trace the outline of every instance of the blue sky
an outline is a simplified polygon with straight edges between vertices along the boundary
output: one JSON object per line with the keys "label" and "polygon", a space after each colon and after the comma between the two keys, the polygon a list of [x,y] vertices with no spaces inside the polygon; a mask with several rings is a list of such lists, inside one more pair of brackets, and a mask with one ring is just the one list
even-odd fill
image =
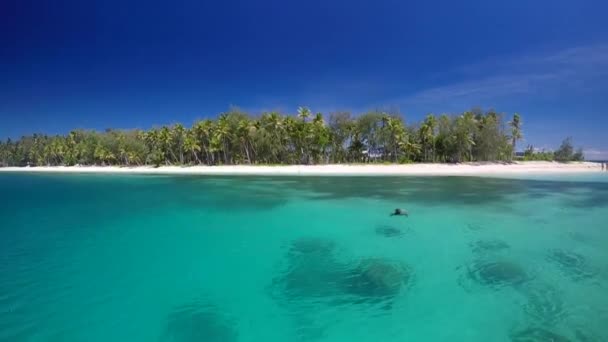
{"label": "blue sky", "polygon": [[52,1],[0,0],[0,137],[14,137],[33,132],[64,133],[73,128],[143,128],[180,121],[188,124],[198,118],[213,116],[233,105],[255,113],[275,109],[291,112],[303,104],[315,111],[349,110],[357,113],[376,108],[398,108],[408,121],[417,121],[427,113],[460,112],[472,107],[492,108],[510,114],[518,111],[524,118],[525,143],[552,149],[568,134],[587,151],[587,158],[608,158],[608,21],[608,3],[604,1],[352,1],[114,1]]}

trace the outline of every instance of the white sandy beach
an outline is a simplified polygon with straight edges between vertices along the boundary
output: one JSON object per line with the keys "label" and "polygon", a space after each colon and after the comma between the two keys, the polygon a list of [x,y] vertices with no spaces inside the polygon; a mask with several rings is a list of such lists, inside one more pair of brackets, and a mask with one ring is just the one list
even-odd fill
{"label": "white sandy beach", "polygon": [[0,168],[0,172],[44,172],[67,173],[104,173],[127,174],[155,174],[228,175],[306,176],[381,176],[390,175],[443,176],[463,176],[549,174],[586,173],[601,173],[601,164],[589,162],[560,163],[554,162],[516,162],[511,164],[489,163],[435,164],[407,164],[401,165],[367,164],[343,165],[339,164],[327,165],[302,165],[268,166],[235,165],[223,166],[162,166],[157,168],[148,166],[132,167],[104,166],[74,166],[66,167],[60,166],[38,167],[10,167]]}

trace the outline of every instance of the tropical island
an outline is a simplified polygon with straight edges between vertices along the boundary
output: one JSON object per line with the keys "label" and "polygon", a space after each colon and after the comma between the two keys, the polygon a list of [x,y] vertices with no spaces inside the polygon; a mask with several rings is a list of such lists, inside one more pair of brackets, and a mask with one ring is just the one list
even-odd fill
{"label": "tropical island", "polygon": [[375,111],[355,116],[347,112],[332,113],[327,118],[321,113],[313,114],[307,107],[300,107],[297,114],[292,116],[271,112],[255,117],[237,109],[232,109],[219,115],[216,120],[208,119],[197,121],[189,128],[177,123],[148,130],[122,130],[108,129],[102,132],[91,130],[74,130],[65,135],[32,134],[15,141],[0,142],[0,167],[5,170],[27,167],[31,170],[50,171],[85,170],[96,171],[124,169],[139,172],[184,172],[185,166],[193,173],[281,173],[276,166],[292,166],[281,171],[289,174],[376,173],[399,174],[450,173],[456,170],[453,165],[462,163],[457,174],[469,170],[503,171],[516,170],[527,172],[538,170],[599,170],[599,164],[581,163],[560,165],[544,163],[525,164],[521,161],[570,162],[581,162],[585,159],[581,149],[575,151],[570,138],[566,138],[558,150],[552,151],[538,151],[532,146],[528,146],[523,153],[516,153],[516,145],[523,137],[521,116],[515,113],[507,122],[504,114],[493,111],[472,110],[456,115],[429,115],[421,122],[407,125],[400,114]]}

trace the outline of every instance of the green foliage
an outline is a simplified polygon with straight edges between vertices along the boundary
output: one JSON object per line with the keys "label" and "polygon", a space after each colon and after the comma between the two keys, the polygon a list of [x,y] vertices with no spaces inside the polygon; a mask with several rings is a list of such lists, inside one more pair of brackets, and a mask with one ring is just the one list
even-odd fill
{"label": "green foliage", "polygon": [[554,156],[553,152],[542,151],[536,152],[533,145],[528,145],[528,146],[524,152],[523,160],[526,161],[552,161],[554,160]]}
{"label": "green foliage", "polygon": [[584,155],[582,149],[579,148],[575,153],[573,148],[572,140],[569,136],[568,138],[564,139],[562,143],[558,149],[554,153],[554,157],[556,161],[564,162],[573,161],[580,161],[584,160]]}
{"label": "green foliage", "polygon": [[[516,114],[506,127],[502,115],[490,110],[486,113],[476,110],[453,116],[429,114],[420,124],[407,125],[400,114],[373,111],[354,117],[349,112],[332,113],[326,121],[321,113],[314,114],[306,107],[300,107],[295,117],[275,112],[264,113],[258,117],[253,117],[235,108],[219,115],[216,120],[200,120],[188,128],[179,123],[146,130],[107,130],[103,132],[75,130],[64,136],[49,136],[37,134],[23,137],[17,141],[0,142],[0,166],[51,165],[122,165],[126,166],[149,165],[200,165],[260,164],[269,165],[337,163],[369,163],[373,162],[394,163],[427,162],[500,161],[511,160],[515,142],[522,138],[520,117]],[[558,154],[570,161],[583,156],[566,148]],[[524,158],[538,158],[537,153]]]}
{"label": "green foliage", "polygon": [[578,148],[576,152],[574,153],[572,157],[572,161],[583,161],[585,160],[584,153],[582,149],[583,148]]}
{"label": "green foliage", "polygon": [[515,150],[517,141],[522,139],[523,138],[522,129],[521,131],[522,122],[519,114],[515,113],[512,120],[509,124],[511,128],[511,146],[512,156],[515,152]]}
{"label": "green foliage", "polygon": [[524,152],[523,160],[528,161],[557,161],[561,162],[578,161],[584,161],[584,154],[582,149],[580,147],[575,153],[571,138],[565,138],[557,150],[553,152],[549,151],[536,151],[532,145],[528,145],[528,146]]}

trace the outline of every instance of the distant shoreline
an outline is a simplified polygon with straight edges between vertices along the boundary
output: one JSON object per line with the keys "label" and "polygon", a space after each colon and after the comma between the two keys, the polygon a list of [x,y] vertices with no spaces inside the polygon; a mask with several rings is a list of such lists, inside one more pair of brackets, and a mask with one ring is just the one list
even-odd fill
{"label": "distant shoreline", "polygon": [[146,166],[123,167],[119,166],[75,166],[21,167],[8,167],[0,168],[0,172],[37,173],[84,173],[117,174],[200,175],[246,175],[269,176],[406,176],[473,176],[511,174],[554,174],[577,173],[601,173],[601,164],[592,162],[573,162],[567,163],[530,161],[532,162],[515,162],[506,164],[498,163],[425,164],[340,164],[318,165],[280,165],[276,166],[254,165],[198,166],[162,166],[158,167]]}

